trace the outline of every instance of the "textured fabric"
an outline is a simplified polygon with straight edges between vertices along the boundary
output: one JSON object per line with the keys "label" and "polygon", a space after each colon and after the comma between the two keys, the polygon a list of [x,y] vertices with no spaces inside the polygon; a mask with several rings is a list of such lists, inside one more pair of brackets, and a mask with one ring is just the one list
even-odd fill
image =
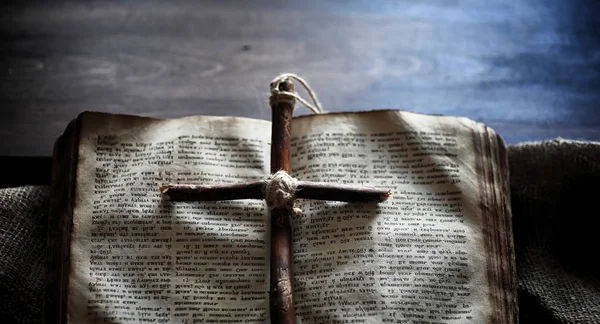
{"label": "textured fabric", "polygon": [[45,263],[46,226],[49,195],[49,186],[26,186],[17,188],[4,189],[0,190],[0,318],[3,323],[39,323],[41,314],[44,289]]}
{"label": "textured fabric", "polygon": [[600,323],[600,263],[597,259],[600,247],[600,213],[598,209],[600,200],[600,143],[566,141],[558,139],[541,143],[521,144],[508,147],[515,243],[518,279],[520,318],[522,323]]}
{"label": "textured fabric", "polygon": [[[509,157],[511,180],[513,219],[518,277],[518,293],[521,323],[600,323],[600,264],[594,259],[600,248],[600,216],[598,211],[600,175],[600,144],[559,140],[509,146]],[[43,290],[45,250],[45,228],[48,206],[48,186],[28,186],[9,189],[0,189],[0,319],[7,323],[39,323]]]}

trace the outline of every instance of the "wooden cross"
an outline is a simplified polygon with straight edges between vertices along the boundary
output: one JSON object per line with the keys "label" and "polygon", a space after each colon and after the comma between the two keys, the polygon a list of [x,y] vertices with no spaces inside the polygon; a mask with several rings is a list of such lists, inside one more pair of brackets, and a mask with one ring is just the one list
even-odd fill
{"label": "wooden cross", "polygon": [[[272,323],[283,324],[294,324],[294,308],[292,294],[292,239],[291,218],[294,212],[293,204],[294,198],[298,198],[352,202],[380,202],[386,200],[390,195],[390,191],[371,187],[361,187],[302,181],[294,181],[295,189],[291,194],[291,198],[284,204],[270,208],[271,224],[270,301],[270,314]],[[294,93],[294,86],[289,78],[285,78],[271,87],[280,91],[272,91],[270,103],[272,110],[271,163],[271,173],[275,174],[281,171],[290,172],[290,164],[289,160],[291,136],[291,123],[295,103],[295,99],[299,99]],[[265,199],[265,190],[269,180],[260,180],[251,182],[216,185],[193,185],[179,184],[162,186],[161,190],[164,198],[173,201],[211,201],[241,199]]]}

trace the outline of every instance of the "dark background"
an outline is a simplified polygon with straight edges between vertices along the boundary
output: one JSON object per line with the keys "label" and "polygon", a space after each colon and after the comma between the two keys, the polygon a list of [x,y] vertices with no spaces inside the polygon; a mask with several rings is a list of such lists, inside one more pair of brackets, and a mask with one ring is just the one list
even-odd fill
{"label": "dark background", "polygon": [[[49,182],[51,146],[69,122],[85,109],[159,117],[178,117],[188,115],[231,115],[269,119],[268,84],[279,72],[295,72],[308,80],[327,111],[362,110],[390,108],[426,113],[464,116],[485,123],[496,130],[509,144],[560,137],[583,140],[600,140],[600,0],[531,0],[311,1],[155,1],[126,0],[122,1],[43,1],[6,2],[0,5],[0,150],[4,185]],[[18,165],[30,168],[27,173],[13,171]]]}

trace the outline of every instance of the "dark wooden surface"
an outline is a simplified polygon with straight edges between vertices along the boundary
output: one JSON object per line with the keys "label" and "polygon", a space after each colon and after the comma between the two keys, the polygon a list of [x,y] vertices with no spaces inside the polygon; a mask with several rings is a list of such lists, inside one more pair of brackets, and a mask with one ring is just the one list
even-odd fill
{"label": "dark wooden surface", "polygon": [[[50,156],[55,138],[83,109],[161,117],[175,117],[187,115],[232,115],[270,119],[268,100],[269,81],[280,72],[295,72],[306,78],[314,88],[327,111],[359,110],[394,108],[418,112],[465,116],[485,123],[499,132],[508,143],[556,138],[600,140],[600,2],[593,0],[436,1],[265,1],[126,1],[51,2],[47,1],[8,2],[0,5],[0,156]],[[1,163],[19,163],[12,159],[3,159]]]}

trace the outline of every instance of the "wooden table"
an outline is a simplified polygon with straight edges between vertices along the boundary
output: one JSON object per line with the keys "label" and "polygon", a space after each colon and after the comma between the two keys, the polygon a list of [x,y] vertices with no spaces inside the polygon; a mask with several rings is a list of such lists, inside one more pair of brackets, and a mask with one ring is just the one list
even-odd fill
{"label": "wooden table", "polygon": [[157,2],[130,0],[86,2],[19,2],[0,5],[0,136],[0,152],[3,174],[7,165],[27,164],[34,169],[30,179],[14,178],[20,183],[47,182],[52,142],[83,109],[161,117],[175,117],[187,115],[233,115],[269,119],[268,82],[280,72],[295,72],[306,78],[314,88],[327,111],[360,110],[391,108],[427,113],[465,116],[485,123],[501,134],[508,143],[557,138],[600,140],[600,5],[595,0],[447,1],[321,1],[199,1]]}

